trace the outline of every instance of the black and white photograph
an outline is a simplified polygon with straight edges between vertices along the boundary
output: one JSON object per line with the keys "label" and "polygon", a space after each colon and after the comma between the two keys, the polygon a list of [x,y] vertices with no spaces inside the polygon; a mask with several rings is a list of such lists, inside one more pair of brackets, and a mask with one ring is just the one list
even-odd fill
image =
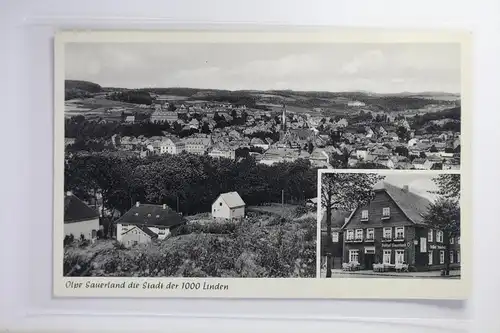
{"label": "black and white photograph", "polygon": [[[463,47],[461,39],[452,37],[430,42],[417,37],[391,41],[389,37],[344,38],[341,34],[312,42],[307,34],[290,36],[277,34],[159,33],[91,33],[66,33],[56,45],[56,96],[60,110],[55,124],[60,133],[56,142],[56,203],[55,254],[56,275],[67,281],[90,281],[95,278],[146,278],[156,283],[179,278],[195,282],[214,278],[237,284],[239,295],[248,295],[248,284],[280,278],[285,284],[262,289],[260,296],[279,295],[308,297],[299,290],[311,290],[306,284],[332,277],[418,276],[460,279],[460,251],[456,249],[459,240],[449,246],[445,230],[420,216],[422,207],[412,207],[412,196],[390,205],[392,217],[383,223],[391,225],[393,242],[378,243],[380,225],[362,227],[363,242],[358,242],[360,225],[348,213],[367,199],[379,184],[378,172],[403,172],[407,175],[464,172],[463,159],[468,147],[461,148],[463,124],[461,115]],[[325,211],[319,175],[326,170],[363,173],[357,184],[345,179],[334,184],[335,197],[343,204],[332,203]],[[432,188],[409,186],[434,204]],[[400,186],[405,179],[393,180],[389,174],[385,183]],[[293,283],[307,283],[297,291],[289,293]],[[60,295],[69,287],[55,280]],[[421,244],[424,230],[434,239]],[[375,242],[365,244],[367,228]],[[365,173],[373,169],[373,177]]]}
{"label": "black and white photograph", "polygon": [[461,220],[460,195],[460,173],[412,172],[371,173],[365,172],[342,173],[323,173],[321,180],[321,206],[319,217],[321,228],[321,278],[413,278],[460,279],[461,266],[460,229]]}

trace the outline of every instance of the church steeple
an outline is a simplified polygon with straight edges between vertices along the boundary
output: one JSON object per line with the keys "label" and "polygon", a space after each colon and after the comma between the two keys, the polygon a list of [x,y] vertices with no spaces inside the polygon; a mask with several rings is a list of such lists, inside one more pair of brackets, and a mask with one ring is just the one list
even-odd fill
{"label": "church steeple", "polygon": [[282,131],[286,131],[286,107],[284,103],[282,106]]}

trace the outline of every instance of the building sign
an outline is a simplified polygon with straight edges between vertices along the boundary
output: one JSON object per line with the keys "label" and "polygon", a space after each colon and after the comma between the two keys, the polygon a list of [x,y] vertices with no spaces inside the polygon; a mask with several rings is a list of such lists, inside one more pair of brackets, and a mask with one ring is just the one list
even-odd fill
{"label": "building sign", "polygon": [[432,250],[433,250],[437,249],[442,250],[447,248],[443,245],[431,245],[428,247]]}
{"label": "building sign", "polygon": [[382,243],[382,248],[406,248],[407,246],[407,244],[405,243]]}
{"label": "building sign", "polygon": [[427,238],[423,237],[421,237],[420,240],[420,252],[422,253],[426,253],[427,251]]}

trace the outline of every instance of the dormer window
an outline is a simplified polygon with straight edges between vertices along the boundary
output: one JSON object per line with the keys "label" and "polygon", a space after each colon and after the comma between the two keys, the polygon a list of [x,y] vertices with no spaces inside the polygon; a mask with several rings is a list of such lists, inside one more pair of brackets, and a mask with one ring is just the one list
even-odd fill
{"label": "dormer window", "polygon": [[389,219],[390,217],[390,209],[389,207],[385,207],[384,209],[383,207],[382,218],[383,219]]}
{"label": "dormer window", "polygon": [[140,215],[136,212],[135,215],[136,216]]}
{"label": "dormer window", "polygon": [[368,210],[362,210],[361,219],[361,221],[368,221]]}

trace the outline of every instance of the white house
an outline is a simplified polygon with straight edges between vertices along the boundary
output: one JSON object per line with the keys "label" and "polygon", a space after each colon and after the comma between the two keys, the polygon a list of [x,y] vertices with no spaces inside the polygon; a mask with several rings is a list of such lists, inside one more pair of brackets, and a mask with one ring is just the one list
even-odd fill
{"label": "white house", "polygon": [[160,141],[155,142],[154,145],[158,154],[178,154],[182,152],[184,150],[185,146],[184,142],[177,138],[173,137],[168,137],[166,138],[165,138]]}
{"label": "white house", "polygon": [[245,203],[242,199],[237,192],[229,192],[227,193],[223,193],[219,195],[212,205],[212,216],[215,218],[224,218],[226,219],[241,218],[245,216]]}
{"label": "white house", "polygon": [[172,229],[177,227],[186,223],[182,215],[174,211],[165,204],[161,205],[145,204],[138,203],[128,211],[121,217],[115,221],[116,227],[116,240],[126,246],[132,246],[139,243],[148,243],[153,239],[157,239],[161,240],[166,238],[170,233]]}
{"label": "white house", "polygon": [[93,240],[97,238],[97,232],[99,229],[99,216],[98,212],[90,207],[77,197],[70,192],[66,192],[64,199],[64,235],[67,236],[73,235],[76,240],[83,236],[86,240]]}

